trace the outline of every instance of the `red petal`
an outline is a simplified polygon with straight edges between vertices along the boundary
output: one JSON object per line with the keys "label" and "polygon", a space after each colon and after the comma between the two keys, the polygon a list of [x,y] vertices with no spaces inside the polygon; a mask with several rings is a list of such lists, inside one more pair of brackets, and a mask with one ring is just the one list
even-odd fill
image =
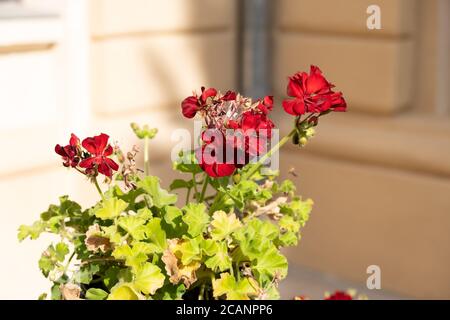
{"label": "red petal", "polygon": [[287,113],[292,115],[297,116],[301,115],[305,113],[305,106],[303,100],[299,99],[295,99],[289,100],[285,99],[282,103],[284,109]]}
{"label": "red petal", "polygon": [[293,97],[302,98],[304,94],[302,87],[302,85],[300,81],[292,78],[289,81],[287,88],[287,95],[291,97]]}
{"label": "red petal", "polygon": [[104,160],[107,164],[112,170],[117,171],[119,169],[119,165],[113,160],[109,158],[105,158]]}
{"label": "red petal", "polygon": [[74,147],[78,147],[79,143],[80,145],[80,141],[79,139],[76,135],[72,133],[71,136],[69,143],[70,145]]}
{"label": "red petal", "polygon": [[187,118],[193,118],[196,114],[199,109],[197,97],[193,96],[189,96],[191,97],[188,97],[183,100],[181,105],[182,109],[182,114]]}
{"label": "red petal", "polygon": [[95,158],[90,157],[90,158],[85,159],[80,162],[79,166],[83,168],[91,168],[93,167]]}
{"label": "red petal", "polygon": [[102,133],[99,135],[94,137],[95,142],[97,151],[96,154],[99,155],[103,154],[104,151],[108,143],[109,136],[106,134]]}
{"label": "red petal", "polygon": [[233,174],[236,168],[233,164],[217,164],[215,170],[217,177],[222,177],[229,176]]}
{"label": "red petal", "polygon": [[112,171],[110,167],[104,162],[102,163],[100,163],[98,167],[98,172],[108,177],[111,177],[112,175]]}
{"label": "red petal", "polygon": [[57,154],[64,157],[65,155],[66,157],[66,154],[63,147],[61,145],[57,144],[55,147],[55,149],[54,149]]}
{"label": "red petal", "polygon": [[82,146],[90,153],[96,155],[96,146],[94,138],[90,137],[86,138],[82,141]]}
{"label": "red petal", "polygon": [[201,99],[203,103],[206,103],[207,98],[216,96],[217,94],[217,90],[213,88],[210,88],[202,91]]}
{"label": "red petal", "polygon": [[104,151],[103,154],[103,156],[109,156],[113,153],[113,149],[111,145],[108,145]]}
{"label": "red petal", "polygon": [[222,98],[223,101],[230,101],[235,100],[237,95],[236,94],[235,92],[231,91],[227,91],[223,97]]}
{"label": "red petal", "polygon": [[309,76],[306,82],[307,94],[311,94],[316,93],[329,91],[330,87],[330,85],[327,81],[322,75],[318,74],[314,74],[310,76]]}

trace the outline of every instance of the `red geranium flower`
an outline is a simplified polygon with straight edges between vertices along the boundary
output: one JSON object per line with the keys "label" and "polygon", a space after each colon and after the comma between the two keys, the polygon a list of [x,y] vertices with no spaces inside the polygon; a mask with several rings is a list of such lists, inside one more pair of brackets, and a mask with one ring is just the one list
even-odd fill
{"label": "red geranium flower", "polygon": [[[237,168],[235,159],[236,155],[233,141],[231,139],[227,139],[219,130],[208,130],[202,133],[202,140],[204,143],[201,148],[198,148],[196,152],[196,157],[199,164],[203,171],[204,171],[211,177],[223,177],[232,175]],[[233,158],[233,161],[227,161],[227,154],[232,154]]]}
{"label": "red geranium flower", "polygon": [[112,170],[117,171],[119,167],[112,159],[108,158],[113,152],[113,148],[108,143],[109,136],[103,133],[97,136],[87,138],[82,141],[82,146],[90,153],[90,157],[83,159],[80,163],[80,167],[88,169],[93,169],[97,168],[98,172],[108,177],[112,177]]}
{"label": "red geranium flower", "polygon": [[69,145],[67,145],[63,147],[61,145],[57,144],[55,147],[55,152],[62,157],[63,161],[63,165],[66,167],[76,167],[80,161],[79,152],[80,139],[74,134],[72,133],[69,141]]}
{"label": "red geranium flower", "polygon": [[289,78],[289,83],[287,89],[287,95],[295,99],[287,99],[283,101],[283,107],[286,112],[295,116],[300,116],[306,113],[321,113],[329,110],[338,111],[346,111],[346,102],[341,93],[332,91],[334,85],[328,82],[322,74],[322,72],[317,66],[311,66],[309,75],[304,72],[300,72]]}
{"label": "red geranium flower", "polygon": [[275,126],[271,120],[266,114],[262,113],[258,113],[253,110],[245,112],[242,116],[241,124],[240,128],[243,130],[245,137],[245,150],[251,156],[261,155],[265,153],[268,141],[270,139],[272,134],[272,130]]}
{"label": "red geranium flower", "polygon": [[349,294],[345,292],[341,291],[336,291],[331,295],[325,298],[325,300],[353,300],[353,297]]}
{"label": "red geranium flower", "polygon": [[221,100],[226,101],[230,101],[235,100],[237,96],[236,92],[232,91],[227,91],[223,97],[222,96]]}
{"label": "red geranium flower", "polygon": [[259,102],[258,109],[263,113],[267,115],[273,108],[273,96],[265,96],[263,100]]}
{"label": "red geranium flower", "polygon": [[193,118],[199,110],[205,107],[208,101],[208,98],[217,96],[217,90],[213,88],[205,89],[205,87],[200,88],[202,92],[199,98],[197,95],[190,96],[184,99],[181,104],[182,110],[183,115],[187,118]]}

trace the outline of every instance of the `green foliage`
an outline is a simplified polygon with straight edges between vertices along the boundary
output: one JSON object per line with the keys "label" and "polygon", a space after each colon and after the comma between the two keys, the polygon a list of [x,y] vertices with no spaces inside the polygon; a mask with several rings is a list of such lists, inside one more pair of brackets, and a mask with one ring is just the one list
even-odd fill
{"label": "green foliage", "polygon": [[[141,177],[137,174],[129,179],[134,183],[132,188],[127,189],[116,179],[93,207],[85,209],[65,196],[42,213],[39,220],[28,226],[19,226],[18,240],[36,239],[44,232],[59,235],[61,240],[47,247],[38,262],[43,274],[53,282],[51,299],[63,299],[65,294],[61,286],[68,283],[79,285],[81,298],[92,300],[182,299],[188,297],[227,299],[270,299],[279,297],[278,282],[286,277],[288,268],[287,261],[280,251],[282,247],[297,245],[301,229],[309,218],[313,203],[295,195],[296,187],[289,179],[278,183],[276,171],[265,177],[258,171],[249,179],[243,179],[242,175],[253,166],[245,167],[231,179],[223,178],[206,180],[192,153],[184,153],[174,164],[174,169],[188,175],[186,180],[176,179],[170,185],[170,190],[188,190],[185,206],[180,205],[177,196],[161,187],[160,180],[154,176]],[[149,129],[135,126],[135,133],[141,138],[153,138],[154,132]],[[198,203],[198,185],[205,182],[211,187],[202,194],[203,202]]]}

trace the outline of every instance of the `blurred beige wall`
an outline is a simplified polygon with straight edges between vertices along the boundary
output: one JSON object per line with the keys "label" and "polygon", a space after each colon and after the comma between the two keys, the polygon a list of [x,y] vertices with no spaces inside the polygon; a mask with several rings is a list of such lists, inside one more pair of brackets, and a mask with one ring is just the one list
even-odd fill
{"label": "blurred beige wall", "polygon": [[[448,92],[448,61],[439,56],[440,51],[448,52],[448,47],[442,48],[442,33],[449,37],[449,29],[440,30],[439,12],[447,9],[447,27],[450,16],[448,1],[381,0],[376,2],[381,8],[382,30],[367,30],[366,25],[366,8],[374,1],[366,0],[276,0],[276,20],[274,28],[274,91],[279,96],[285,96],[285,76],[297,70],[307,70],[310,64],[317,64],[345,95],[349,106],[349,113],[329,116],[320,124],[317,136],[304,151],[288,150],[281,158],[286,167],[293,166],[299,170],[298,186],[304,195],[314,198],[316,205],[300,246],[290,251],[291,256],[296,262],[364,284],[367,278],[366,269],[369,265],[381,266],[383,288],[413,297],[432,298],[450,298],[450,128]],[[439,88],[439,80],[447,77],[446,87]],[[437,104],[446,95],[445,106]]]}
{"label": "blurred beige wall", "polygon": [[[289,149],[281,156],[282,168],[296,167],[299,177],[295,179],[302,194],[315,200],[316,206],[299,248],[290,250],[289,257],[294,262],[365,284],[367,265],[380,265],[382,272],[382,287],[411,297],[450,298],[450,132],[449,105],[438,105],[442,95],[439,83],[442,62],[438,21],[439,3],[446,0],[378,0],[382,10],[382,31],[366,30],[366,9],[371,0],[273,0],[276,18],[273,27],[273,93],[280,98],[284,96],[287,75],[309,68],[309,64],[318,64],[349,100],[349,113],[331,115],[321,123],[317,137],[303,151]],[[54,144],[65,142],[71,131],[83,136],[107,132],[126,149],[136,142],[129,129],[129,122],[147,123],[161,130],[151,147],[152,173],[163,176],[163,185],[167,186],[172,177],[170,151],[175,142],[170,140],[173,130],[182,127],[190,128],[191,123],[181,119],[179,103],[184,97],[204,85],[226,90],[237,87],[237,4],[231,0],[78,0],[26,0],[26,7],[57,14],[0,20],[0,107],[2,111],[0,149],[9,152],[0,163],[0,192],[3,202],[0,245],[7,258],[0,266],[1,281],[0,298],[35,298],[49,287],[38,269],[37,261],[49,238],[17,244],[16,231],[19,224],[30,223],[61,194],[68,194],[88,206],[98,199],[88,183],[62,167],[53,151]],[[279,112],[279,124],[284,131],[291,124],[290,119]]]}

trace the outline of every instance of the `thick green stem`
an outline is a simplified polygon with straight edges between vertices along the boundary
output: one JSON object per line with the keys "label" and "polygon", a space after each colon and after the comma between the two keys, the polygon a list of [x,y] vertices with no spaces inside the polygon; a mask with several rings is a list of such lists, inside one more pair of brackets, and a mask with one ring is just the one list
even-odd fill
{"label": "thick green stem", "polygon": [[186,201],[186,205],[189,203],[190,195],[192,189],[190,188],[188,188],[187,192]]}
{"label": "thick green stem", "polygon": [[144,172],[145,176],[149,175],[149,139],[146,135],[144,138]]}
{"label": "thick green stem", "polygon": [[102,200],[106,199],[104,197],[104,195],[98,183],[97,178],[98,177],[93,177],[93,179],[92,179],[96,188],[102,199]]}
{"label": "thick green stem", "polygon": [[251,168],[251,169],[242,175],[241,180],[246,180],[252,177],[267,160],[293,137],[297,129],[293,129],[289,134],[282,139],[269,151],[256,162]]}

